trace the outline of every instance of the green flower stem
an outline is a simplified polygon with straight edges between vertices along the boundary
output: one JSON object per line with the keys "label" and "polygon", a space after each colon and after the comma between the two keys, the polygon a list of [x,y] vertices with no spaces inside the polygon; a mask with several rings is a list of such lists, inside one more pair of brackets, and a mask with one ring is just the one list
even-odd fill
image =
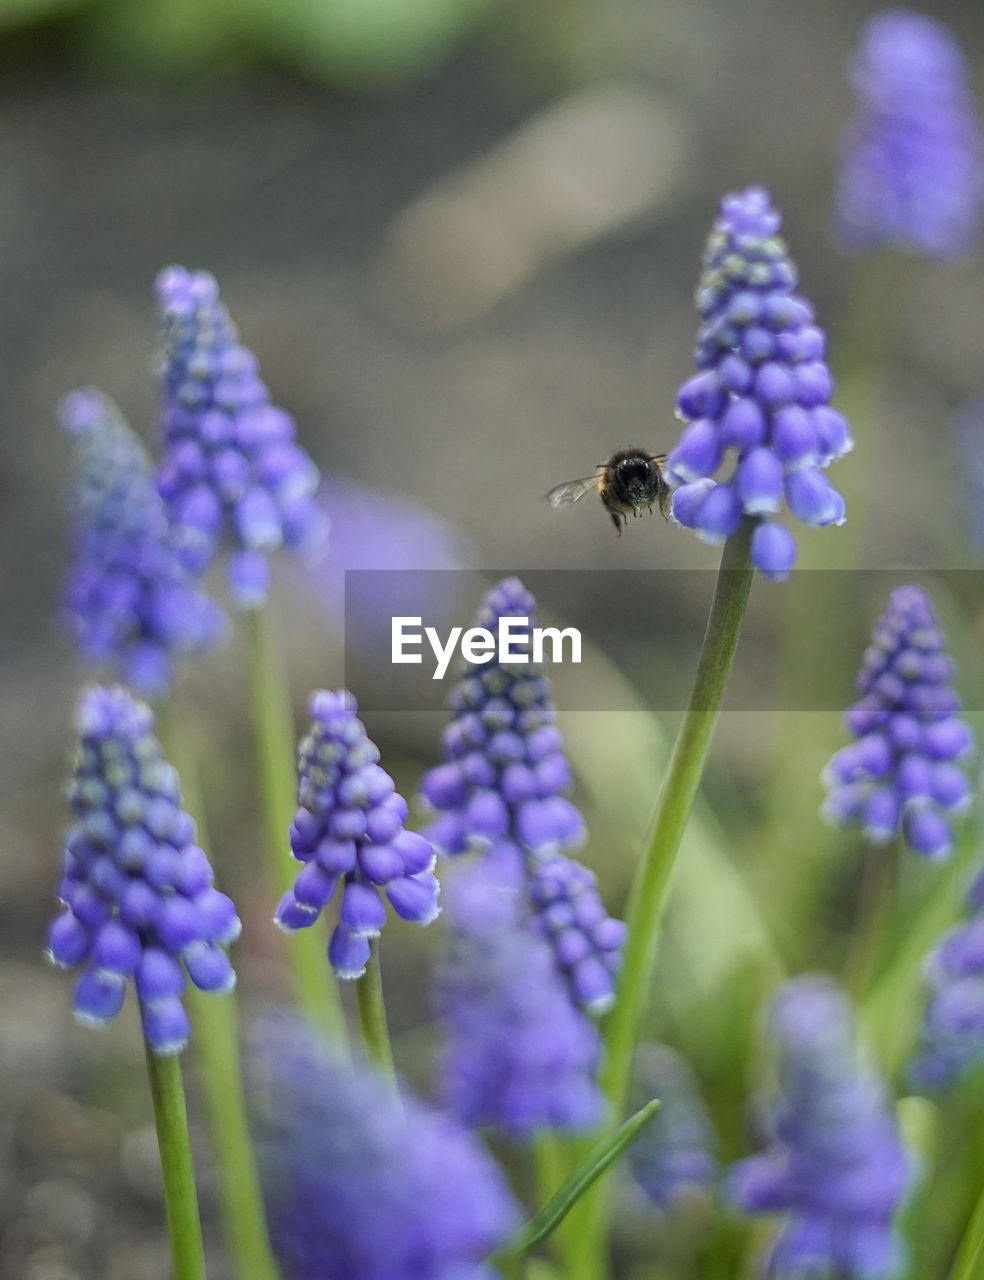
{"label": "green flower stem", "polygon": [[[234,994],[204,993],[189,987],[189,1010],[193,1026],[192,1045],[200,1068],[202,1089],[216,1161],[226,1244],[240,1280],[277,1280],[278,1272],[266,1234],[264,1205],[248,1127],[239,1051],[238,1010]],[[184,808],[196,819],[198,843],[208,852],[209,846],[198,772],[173,700],[161,707],[158,717],[170,762],[177,768],[181,781]]]}
{"label": "green flower stem", "polygon": [[[293,882],[296,869],[289,851],[288,831],[295,812],[295,730],[286,673],[269,609],[248,610],[245,616],[255,749],[261,788],[269,876],[278,895],[286,891]],[[344,1036],[344,1021],[338,989],[325,956],[325,948],[318,928],[298,931],[292,938],[289,948],[297,1000],[305,1013],[339,1040]]]}
{"label": "green flower stem", "polygon": [[367,1056],[383,1073],[395,1087],[396,1077],[392,1049],[389,1035],[384,1000],[377,938],[370,943],[371,951],[365,973],[355,983],[356,999],[360,1029]]}
{"label": "green flower stem", "polygon": [[659,795],[645,851],[636,873],[629,901],[627,934],[615,1002],[605,1029],[606,1059],[602,1079],[617,1124],[627,1102],[633,1052],[655,959],[659,925],[676,854],[695,800],[735,654],[753,576],[748,552],[753,523],[747,520],[726,543],[692,690]]}
{"label": "green flower stem", "polygon": [[206,1280],[201,1227],[187,1124],[187,1117],[179,1055],[159,1055],[146,1045],[146,1059],[154,1110],[163,1181],[166,1213],[171,1246],[174,1280]]}
{"label": "green flower stem", "polygon": [[949,1274],[949,1280],[980,1280],[984,1273],[984,1187],[982,1189],[963,1237],[960,1243],[953,1266]]}
{"label": "green flower stem", "polygon": [[190,1009],[193,1026],[191,1046],[199,1058],[205,1083],[203,1091],[217,1167],[226,1244],[239,1280],[278,1280],[279,1273],[266,1233],[266,1219],[258,1172],[249,1133],[239,1053],[238,1008],[233,994],[218,995],[196,991],[190,992]]}
{"label": "green flower stem", "polygon": [[876,972],[880,953],[894,914],[898,848],[895,844],[873,846],[867,853],[854,924],[848,944],[844,969],[844,982],[855,1001],[859,1001],[869,989]]}
{"label": "green flower stem", "polygon": [[[636,872],[629,901],[626,938],[615,1002],[605,1029],[606,1057],[601,1079],[610,1104],[609,1127],[619,1125],[628,1099],[632,1060],[655,959],[659,925],[677,852],[694,803],[736,650],[753,577],[749,548],[754,523],[746,519],[725,545],[711,609],[693,685],[659,794],[645,851]],[[603,1183],[586,1196],[578,1211],[578,1251],[573,1260],[572,1280],[600,1280],[605,1275],[604,1236],[608,1210],[608,1197]]]}

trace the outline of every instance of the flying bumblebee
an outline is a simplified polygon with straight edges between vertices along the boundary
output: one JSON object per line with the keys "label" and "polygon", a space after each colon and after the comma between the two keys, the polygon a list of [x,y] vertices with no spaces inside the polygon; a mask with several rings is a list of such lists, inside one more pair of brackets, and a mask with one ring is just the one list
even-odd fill
{"label": "flying bumblebee", "polygon": [[645,507],[651,512],[656,504],[664,518],[668,518],[671,491],[663,475],[667,455],[654,455],[640,448],[629,448],[615,452],[589,476],[558,485],[545,495],[545,500],[554,508],[576,503],[592,490],[596,490],[620,537],[629,514],[639,517]]}

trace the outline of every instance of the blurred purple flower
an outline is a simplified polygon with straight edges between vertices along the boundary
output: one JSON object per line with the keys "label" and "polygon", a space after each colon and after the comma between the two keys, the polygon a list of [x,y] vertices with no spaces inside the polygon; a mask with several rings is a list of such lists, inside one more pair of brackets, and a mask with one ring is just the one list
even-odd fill
{"label": "blurred purple flower", "polygon": [[267,596],[269,571],[266,555],[280,544],[302,553],[320,549],[327,530],[324,514],[313,498],[319,474],[305,451],[295,441],[295,423],[289,414],[272,404],[254,355],[242,345],[212,275],[174,265],[159,272],[156,285],[162,320],[165,359],[161,411],[164,455],[156,478],[173,526],[177,545],[190,572],[202,574],[215,558],[224,531],[235,549],[227,571],[231,592],[240,608],[259,608]]}
{"label": "blurred purple flower", "polygon": [[220,608],[188,577],[170,541],[166,513],[154,483],[151,459],[110,399],[88,387],[68,394],[58,406],[58,420],[73,445],[71,560],[61,600],[80,650],[89,661],[109,664],[144,697],[161,698],[171,689],[173,659],[211,648],[223,638],[226,623]]}
{"label": "blurred purple flower", "polygon": [[[695,356],[700,372],[685,383],[678,394],[677,410],[687,426],[668,459],[667,480],[674,487],[673,518],[708,543],[719,544],[736,531],[744,516],[756,521],[751,540],[751,561],[764,576],[778,581],[787,578],[797,552],[791,531],[772,518],[785,504],[796,518],[809,525],[842,524],[845,518],[844,501],[827,480],[823,469],[853,448],[845,418],[828,406],[834,385],[824,357],[825,339],[809,303],[796,293],[797,273],[778,231],[781,220],[764,188],[752,187],[725,197],[704,254],[704,265],[696,300],[702,319]],[[725,464],[730,449],[734,451],[734,468],[725,482],[712,479]]]}
{"label": "blurred purple flower", "polygon": [[778,1095],[771,1114],[772,1138],[768,1151],[739,1161],[730,1171],[726,1193],[733,1204],[744,1212],[786,1215],[769,1252],[768,1275],[779,1280],[836,1275],[848,1280],[886,1280],[901,1273],[906,1260],[905,1245],[896,1225],[899,1210],[913,1179],[914,1165],[901,1140],[884,1084],[860,1058],[850,1003],[830,979],[811,975],[787,981],[772,1003],[770,1026],[778,1057]]}
{"label": "blurred purple flower", "polygon": [[296,1014],[268,1018],[252,1035],[253,1102],[259,1114],[261,1164],[272,1245],[288,1280],[494,1280],[494,1272],[480,1261],[517,1225],[518,1209],[500,1172],[474,1136],[451,1120],[430,1110],[405,1093],[399,1100],[375,1072],[356,1068],[324,1046]]}
{"label": "blurred purple flower", "polygon": [[929,995],[924,1015],[922,1043],[910,1072],[914,1087],[933,1093],[944,1090],[966,1071],[984,1062],[984,871],[980,871],[967,894],[964,919],[948,930],[926,959],[925,974]]}
{"label": "blurred purple flower", "polygon": [[[488,663],[466,663],[451,698],[452,720],[443,733],[445,762],[426,772],[419,787],[424,800],[440,814],[427,830],[437,849],[452,856],[477,845],[525,867],[528,900],[541,933],[550,941],[558,967],[567,977],[576,1002],[598,1013],[611,1004],[624,933],[623,923],[607,917],[592,873],[561,853],[584,840],[583,816],[566,797],[574,781],[555,722],[556,714],[545,666],[527,653],[528,661],[502,666],[495,655]],[[484,596],[474,624],[496,633],[500,618],[526,618],[525,632],[514,631],[514,644],[529,651],[529,631],[538,622],[535,598],[517,578],[505,578]]]}
{"label": "blurred purple flower", "polygon": [[642,1045],[637,1055],[634,1070],[633,1095],[638,1108],[653,1098],[660,1099],[660,1108],[629,1148],[628,1161],[633,1178],[653,1203],[668,1211],[694,1197],[708,1191],[716,1179],[718,1168],[713,1152],[715,1136],[710,1117],[701,1097],[693,1072],[684,1058],[667,1045]]}
{"label": "blurred purple flower", "polygon": [[953,849],[954,839],[950,816],[964,810],[971,801],[971,786],[960,763],[974,750],[972,731],[959,716],[961,702],[953,686],[954,669],[928,597],[920,587],[911,584],[895,589],[866,649],[857,683],[863,697],[846,711],[845,724],[855,741],[835,753],[822,776],[828,792],[822,812],[837,824],[858,822],[870,843],[884,843],[901,833],[913,851],[929,859],[945,858]]}
{"label": "blurred purple flower", "polygon": [[837,225],[844,243],[858,250],[890,246],[945,259],[968,253],[979,235],[984,195],[984,148],[966,60],[953,35],[943,24],[912,10],[898,9],[878,13],[869,20],[851,64],[851,77],[857,98],[857,114],[846,137],[836,208]]}
{"label": "blurred purple flower", "polygon": [[178,1053],[188,1040],[189,1024],[181,999],[186,975],[203,991],[227,991],[235,984],[235,974],[223,948],[238,936],[241,927],[232,901],[213,887],[212,870],[205,852],[195,844],[195,823],[182,808],[177,772],[165,761],[149,707],[133,699],[123,688],[94,686],[82,693],[77,712],[79,743],[69,800],[77,821],[66,833],[59,896],[63,908],[48,929],[48,959],[64,968],[86,964],[75,990],[74,1007],[79,1021],[96,1026],[114,1018],[123,1006],[128,979],[135,983],[146,1041],[157,1053]]}
{"label": "blurred purple flower", "polygon": [[600,1051],[595,1025],[572,1003],[569,991],[555,967],[550,947],[531,930],[520,879],[494,860],[472,865],[452,882],[447,893],[452,942],[438,978],[438,1007],[444,1023],[446,1042],[440,1065],[442,1098],[452,1113],[466,1125],[499,1127],[517,1138],[527,1138],[540,1130],[582,1130],[592,1128],[602,1117],[602,1097],[593,1075]]}
{"label": "blurred purple flower", "polygon": [[330,938],[328,957],[339,978],[354,979],[363,975],[370,953],[370,939],[380,934],[387,912],[379,891],[383,889],[393,909],[406,920],[425,925],[438,916],[438,883],[433,873],[434,851],[426,837],[403,829],[409,806],[395,791],[393,780],[378,763],[379,753],[356,714],[357,702],[347,691],[313,693],[308,706],[314,723],[299,747],[298,807],[290,831],[291,853],[304,865],[277,908],[276,921],[287,932],[311,926],[334,895],[340,894],[339,919]]}

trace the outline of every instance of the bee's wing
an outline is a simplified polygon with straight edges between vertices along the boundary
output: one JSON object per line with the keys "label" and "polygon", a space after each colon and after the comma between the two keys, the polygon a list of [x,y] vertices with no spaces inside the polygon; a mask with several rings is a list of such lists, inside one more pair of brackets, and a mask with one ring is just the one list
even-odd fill
{"label": "bee's wing", "polygon": [[566,482],[555,487],[544,495],[544,500],[555,508],[576,503],[589,492],[597,489],[600,477],[599,472],[594,475]]}

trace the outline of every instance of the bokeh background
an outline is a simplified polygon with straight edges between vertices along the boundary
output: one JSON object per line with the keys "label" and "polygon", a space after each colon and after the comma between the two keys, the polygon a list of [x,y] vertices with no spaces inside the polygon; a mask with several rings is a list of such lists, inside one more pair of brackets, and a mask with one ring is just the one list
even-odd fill
{"label": "bokeh background", "polygon": [[[842,253],[829,232],[839,139],[852,107],[844,63],[872,4],[775,0],[0,0],[0,601],[0,1275],[6,1280],[156,1279],[168,1271],[138,1035],[128,1018],[98,1036],[71,1024],[67,979],[42,967],[41,938],[52,904],[72,701],[84,676],[56,614],[65,557],[66,450],[52,413],[63,392],[90,383],[109,393],[154,446],[156,332],[151,290],[154,273],[170,261],[213,271],[277,401],[295,413],[301,438],[323,471],[336,527],[335,560],[315,575],[282,566],[276,594],[299,716],[306,689],[343,679],[339,597],[343,565],[521,570],[713,569],[716,553],[654,516],[617,539],[597,506],[555,513],[538,498],[621,445],[671,446],[675,389],[691,369],[697,259],[721,193],[757,181],[771,188],[855,417],[863,481],[844,529],[800,533],[807,563],[837,569],[976,568],[972,518],[946,428],[955,407],[984,390],[984,255],[947,265],[865,262]],[[743,1062],[727,1080],[716,1027],[700,1026],[700,1004],[734,983],[736,1017],[747,1015],[791,929],[795,903],[824,884],[811,960],[841,945],[857,866],[849,845],[813,831],[813,807],[780,804],[770,781],[786,730],[803,749],[797,797],[818,801],[814,764],[839,743],[836,714],[770,711],[725,714],[695,846],[676,889],[653,1028],[686,1047],[724,1098],[743,1090]],[[709,575],[681,573],[659,601],[658,626],[597,575],[579,608],[599,625],[589,678],[612,689],[612,709],[563,718],[593,838],[586,855],[617,909],[657,785],[670,714],[660,715],[660,686],[699,645]],[[259,866],[241,648],[230,647],[184,674],[180,696],[203,756],[216,863],[248,920],[238,962],[248,1003],[282,992],[279,953]],[[388,937],[390,1011],[404,1068],[424,1080],[430,1049],[425,973],[441,941],[397,926]],[[783,589],[759,583],[736,682],[739,692],[770,682],[784,626]],[[405,788],[435,756],[440,717],[377,714],[368,725]],[[868,578],[823,659],[824,690],[849,692],[863,637],[884,601]],[[974,590],[969,578],[941,604],[977,707]],[[973,1],[922,6],[955,28],[984,90],[984,28]],[[857,316],[874,270],[894,289],[892,306]],[[207,1222],[214,1236],[205,1144],[201,1135]],[[453,598],[447,608],[463,623],[476,601]],[[636,699],[658,714],[623,710]]]}

